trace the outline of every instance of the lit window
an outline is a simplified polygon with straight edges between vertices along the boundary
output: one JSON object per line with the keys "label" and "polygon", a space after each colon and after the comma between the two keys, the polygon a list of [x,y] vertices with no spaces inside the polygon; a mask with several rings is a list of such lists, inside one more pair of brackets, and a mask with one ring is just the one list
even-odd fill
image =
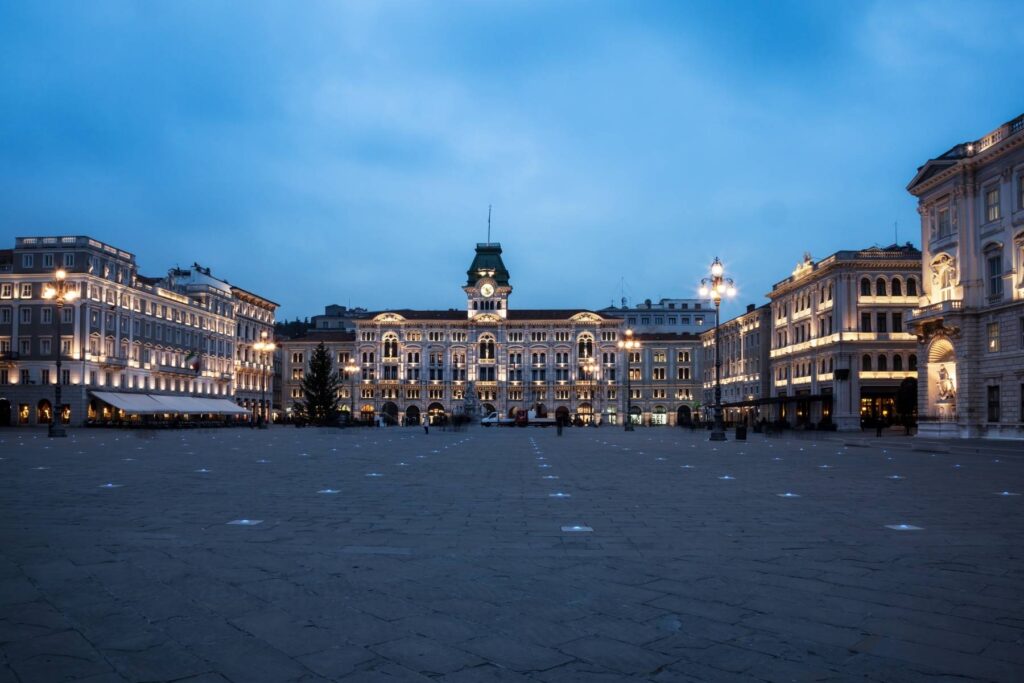
{"label": "lit window", "polygon": [[986,191],[985,195],[986,213],[986,222],[997,221],[1000,217],[1000,205],[999,207],[1000,193],[998,187],[994,187]]}
{"label": "lit window", "polygon": [[998,352],[1000,347],[999,330],[999,322],[992,322],[987,325],[987,347],[989,352]]}

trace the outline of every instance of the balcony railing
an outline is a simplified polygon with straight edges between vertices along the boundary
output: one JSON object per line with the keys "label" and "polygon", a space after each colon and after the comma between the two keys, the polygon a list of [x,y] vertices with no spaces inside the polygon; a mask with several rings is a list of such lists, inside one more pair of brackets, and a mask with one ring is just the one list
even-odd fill
{"label": "balcony railing", "polygon": [[962,310],[963,306],[962,300],[946,300],[925,306],[910,309],[909,320],[916,320],[931,317],[939,316],[946,313],[955,312]]}
{"label": "balcony railing", "polygon": [[155,367],[156,372],[192,376],[196,373],[190,368],[160,364]]}

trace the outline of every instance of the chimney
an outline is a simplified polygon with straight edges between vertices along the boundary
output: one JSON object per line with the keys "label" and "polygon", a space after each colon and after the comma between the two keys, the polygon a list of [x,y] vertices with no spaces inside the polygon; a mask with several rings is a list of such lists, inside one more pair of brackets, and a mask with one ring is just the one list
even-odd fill
{"label": "chimney", "polygon": [[756,307],[756,305],[752,303],[751,303],[746,306],[746,312],[749,313],[754,311]]}

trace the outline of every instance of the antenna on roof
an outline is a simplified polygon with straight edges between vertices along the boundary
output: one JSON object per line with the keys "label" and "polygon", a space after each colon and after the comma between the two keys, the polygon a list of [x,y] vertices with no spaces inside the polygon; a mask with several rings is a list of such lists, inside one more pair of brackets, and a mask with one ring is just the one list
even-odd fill
{"label": "antenna on roof", "polygon": [[898,235],[898,220],[894,222],[894,244],[897,245],[899,244]]}
{"label": "antenna on roof", "polygon": [[488,222],[487,227],[488,225],[487,239],[488,245],[491,241],[491,223],[492,205],[489,204],[488,211]]}

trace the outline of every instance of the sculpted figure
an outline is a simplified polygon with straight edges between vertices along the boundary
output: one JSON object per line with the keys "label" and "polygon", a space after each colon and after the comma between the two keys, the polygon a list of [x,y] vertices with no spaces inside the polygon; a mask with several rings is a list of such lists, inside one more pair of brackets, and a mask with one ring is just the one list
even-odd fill
{"label": "sculpted figure", "polygon": [[939,401],[946,401],[952,400],[955,396],[956,391],[953,379],[951,378],[944,365],[940,365],[938,373],[938,385]]}

